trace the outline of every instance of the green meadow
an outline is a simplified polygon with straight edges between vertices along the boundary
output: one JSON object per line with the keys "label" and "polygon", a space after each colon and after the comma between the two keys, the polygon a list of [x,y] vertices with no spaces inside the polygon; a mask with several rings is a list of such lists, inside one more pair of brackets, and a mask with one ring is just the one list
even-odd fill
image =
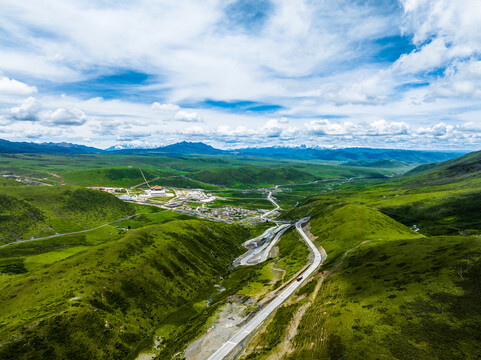
{"label": "green meadow", "polygon": [[[222,198],[211,205],[272,209],[265,193],[256,188],[283,185],[273,193],[282,209],[280,218],[288,221],[310,216],[309,230],[328,255],[326,262],[300,290],[273,314],[246,346],[245,359],[275,359],[276,353],[287,359],[476,359],[480,351],[479,325],[481,320],[479,274],[481,255],[480,155],[475,153],[439,164],[419,167],[402,176],[384,177],[409,168],[384,162],[372,164],[325,164],[301,161],[213,156],[162,157],[126,155],[0,155],[0,172],[29,184],[51,185],[28,185],[0,176],[0,242],[14,244],[0,247],[0,358],[28,359],[35,358],[135,359],[139,353],[150,352],[159,336],[164,340],[154,352],[158,359],[181,358],[183,349],[205,332],[224,304],[235,298],[260,300],[290,279],[308,263],[309,250],[293,228],[285,233],[266,262],[253,266],[231,267],[233,260],[245,251],[241,244],[274,224],[270,223],[245,226],[207,221],[150,206],[122,202],[110,194],[84,188],[88,186],[131,187],[145,182],[139,167],[150,183],[181,188],[203,188]],[[226,289],[219,293],[214,284]]]}

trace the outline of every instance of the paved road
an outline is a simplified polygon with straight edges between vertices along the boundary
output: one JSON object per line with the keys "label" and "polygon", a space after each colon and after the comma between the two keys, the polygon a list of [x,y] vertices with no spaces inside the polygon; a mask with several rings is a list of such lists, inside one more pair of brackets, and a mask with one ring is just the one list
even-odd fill
{"label": "paved road", "polygon": [[104,227],[111,224],[129,219],[138,215],[139,214],[135,214],[130,216],[129,216],[98,226],[94,228],[83,230],[68,233],[56,234],[44,237],[34,238],[24,240],[20,240],[16,242],[5,244],[0,246],[0,248],[3,247],[15,244],[17,244],[25,242],[34,241],[52,238],[69,235],[72,235],[91,231]]}
{"label": "paved road", "polygon": [[[266,237],[261,235],[261,236],[253,240],[256,240],[260,242],[263,238],[267,238],[264,244],[259,247],[254,247],[250,250],[243,256],[239,260],[239,265],[254,265],[262,262],[267,260],[268,255],[274,246],[282,235],[292,224],[284,224],[267,230],[270,230],[269,232],[266,231],[263,235],[267,233]],[[253,242],[249,239],[248,243]],[[272,240],[268,241],[270,237]]]}
{"label": "paved road", "polygon": [[314,261],[302,275],[302,281],[295,281],[290,285],[275,298],[239,331],[229,340],[225,343],[212,355],[207,360],[221,360],[226,356],[241,342],[250,334],[254,332],[259,325],[292,294],[298,289],[301,285],[318,267],[327,257],[325,251],[321,254],[302,229],[302,224],[309,220],[309,218],[303,218],[296,223],[296,228],[307,243],[314,253]]}
{"label": "paved road", "polygon": [[275,208],[265,213],[259,218],[264,219],[265,219],[270,215],[279,209],[280,209],[280,207],[275,201],[272,197],[272,193],[270,190],[267,198],[275,207]]}

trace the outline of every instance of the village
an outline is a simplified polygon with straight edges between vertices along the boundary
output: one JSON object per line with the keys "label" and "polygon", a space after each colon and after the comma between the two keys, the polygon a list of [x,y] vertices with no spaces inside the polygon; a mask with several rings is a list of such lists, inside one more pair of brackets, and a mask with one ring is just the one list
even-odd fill
{"label": "village", "polygon": [[255,219],[259,217],[267,211],[262,209],[251,210],[238,207],[228,206],[217,208],[205,206],[204,204],[201,206],[192,206],[188,203],[181,206],[177,209],[186,214],[198,216],[210,219],[214,219],[224,221],[232,222],[237,221],[241,221],[249,219]]}
{"label": "village", "polygon": [[[188,215],[195,216],[213,220],[229,222],[236,222],[257,221],[269,210],[263,209],[247,209],[239,207],[231,206],[216,207],[213,203],[217,200],[226,200],[200,189],[189,189],[165,188],[159,185],[151,186],[147,189],[115,187],[89,187],[89,188],[110,193],[124,201],[157,206],[168,209]],[[269,192],[264,189],[258,189],[252,191],[258,191]]]}

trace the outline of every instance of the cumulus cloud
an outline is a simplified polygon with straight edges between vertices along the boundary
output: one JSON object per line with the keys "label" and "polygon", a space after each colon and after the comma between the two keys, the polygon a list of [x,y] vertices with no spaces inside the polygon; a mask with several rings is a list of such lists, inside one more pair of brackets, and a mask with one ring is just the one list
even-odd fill
{"label": "cumulus cloud", "polygon": [[305,127],[308,133],[308,134],[320,136],[331,135],[342,135],[347,134],[353,132],[355,128],[354,124],[350,122],[338,123],[334,123],[327,119],[321,119],[319,120],[313,120],[304,125]]}
{"label": "cumulus cloud", "polygon": [[410,129],[410,127],[407,123],[403,122],[388,122],[383,119],[377,121],[371,122],[368,127],[362,130],[367,135],[379,136],[386,135],[407,135]]}
{"label": "cumulus cloud", "polygon": [[39,113],[42,109],[41,105],[34,97],[30,97],[25,100],[21,104],[10,109],[10,114],[11,119],[19,121],[40,121]]}
{"label": "cumulus cloud", "polygon": [[166,111],[177,111],[181,108],[178,105],[169,103],[163,103],[155,102],[151,105],[151,109],[153,110]]}
{"label": "cumulus cloud", "polygon": [[84,112],[76,108],[67,108],[47,109],[33,97],[29,97],[19,105],[11,108],[6,115],[13,121],[22,121],[39,122],[45,125],[52,126],[79,126],[84,124],[89,119]]}
{"label": "cumulus cloud", "polygon": [[3,76],[0,72],[0,93],[18,95],[27,95],[38,92],[36,86],[30,86],[25,83]]}
{"label": "cumulus cloud", "polygon": [[417,129],[416,133],[422,135],[428,135],[434,137],[443,138],[449,137],[453,135],[453,130],[455,130],[455,127],[453,125],[449,125],[443,122],[441,122],[437,124],[430,127],[421,127]]}
{"label": "cumulus cloud", "polygon": [[180,110],[175,114],[174,119],[174,120],[184,122],[203,122],[203,118],[199,116],[196,112],[190,112],[182,110]]}
{"label": "cumulus cloud", "polygon": [[88,117],[80,110],[75,108],[69,109],[64,108],[60,108],[52,112],[45,113],[44,116],[47,121],[54,125],[65,126],[78,126],[82,125],[87,121]]}

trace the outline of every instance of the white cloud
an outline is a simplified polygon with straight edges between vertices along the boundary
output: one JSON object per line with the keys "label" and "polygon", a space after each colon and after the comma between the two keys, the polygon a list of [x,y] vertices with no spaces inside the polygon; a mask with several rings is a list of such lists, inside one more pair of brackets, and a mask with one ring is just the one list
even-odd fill
{"label": "white cloud", "polygon": [[350,122],[340,123],[333,123],[327,119],[323,119],[319,120],[313,120],[306,124],[305,127],[308,133],[314,135],[320,136],[329,135],[343,135],[352,132],[354,128],[354,124]]}
{"label": "white cloud", "polygon": [[27,95],[38,92],[36,86],[30,86],[24,83],[4,76],[0,73],[0,93],[19,95]]}
{"label": "white cloud", "polygon": [[40,120],[39,115],[40,110],[41,112],[42,106],[34,97],[30,97],[25,100],[19,105],[10,109],[10,116],[13,120],[22,121],[36,121]]}
{"label": "white cloud", "polygon": [[203,119],[195,112],[190,112],[182,110],[180,110],[175,114],[174,119],[174,120],[184,122],[203,122]]}
{"label": "white cloud", "polygon": [[453,125],[449,125],[443,122],[442,122],[433,126],[425,128],[423,127],[418,128],[416,132],[421,135],[430,135],[430,136],[442,138],[443,137],[448,137],[452,135],[455,128]]}
{"label": "white cloud", "polygon": [[65,126],[78,126],[82,125],[86,122],[88,118],[81,110],[74,108],[69,109],[65,108],[59,108],[52,112],[47,112],[43,114],[43,117],[49,122],[54,125]]}
{"label": "white cloud", "polygon": [[20,105],[13,107],[8,111],[7,115],[11,120],[22,121],[39,122],[47,126],[79,126],[84,124],[88,119],[84,112],[74,107],[68,108],[47,109],[33,97],[29,97],[23,101]]}
{"label": "white cloud", "polygon": [[382,103],[386,101],[391,92],[391,88],[390,88],[392,81],[389,74],[383,71],[375,74],[360,74],[357,79],[352,80],[350,76],[345,76],[342,82],[333,84],[329,87],[335,87],[335,90],[325,89],[327,90],[321,90],[321,96],[337,104],[371,104]]}
{"label": "white cloud", "polygon": [[169,103],[165,103],[161,104],[159,102],[155,102],[151,105],[151,109],[153,110],[166,111],[177,111],[181,108],[178,105]]}
{"label": "white cloud", "polygon": [[441,38],[436,38],[427,44],[422,46],[420,50],[414,51],[408,54],[403,54],[396,62],[393,67],[402,71],[402,72],[413,73],[430,71],[442,66],[446,61],[449,55],[449,50],[446,46],[445,39]]}
{"label": "white cloud", "polygon": [[380,136],[385,135],[407,135],[410,129],[410,127],[407,123],[403,122],[388,122],[382,118],[381,120],[375,121],[369,124],[369,127],[364,130],[365,134],[368,135]]}

